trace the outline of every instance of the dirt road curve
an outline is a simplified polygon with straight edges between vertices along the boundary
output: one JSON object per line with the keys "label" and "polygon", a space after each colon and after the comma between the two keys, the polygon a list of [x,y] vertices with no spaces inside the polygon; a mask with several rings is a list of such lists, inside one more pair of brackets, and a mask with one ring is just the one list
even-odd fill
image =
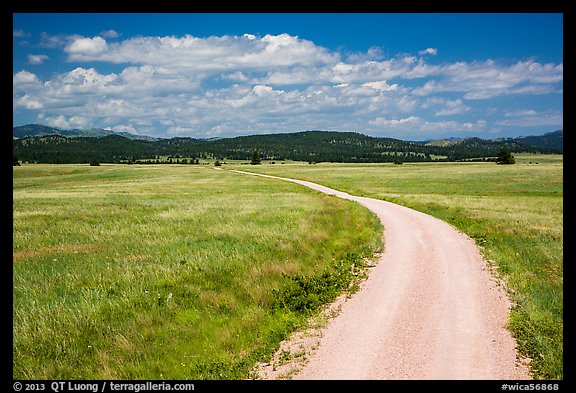
{"label": "dirt road curve", "polygon": [[306,186],[322,192],[357,202],[377,214],[384,226],[384,252],[357,294],[343,304],[341,313],[331,321],[322,333],[318,348],[311,356],[305,367],[292,378],[299,379],[530,379],[527,368],[516,360],[516,341],[505,328],[510,304],[503,289],[496,284],[476,246],[471,239],[443,221],[411,209],[381,200],[354,196],[309,182],[283,178],[278,178]]}

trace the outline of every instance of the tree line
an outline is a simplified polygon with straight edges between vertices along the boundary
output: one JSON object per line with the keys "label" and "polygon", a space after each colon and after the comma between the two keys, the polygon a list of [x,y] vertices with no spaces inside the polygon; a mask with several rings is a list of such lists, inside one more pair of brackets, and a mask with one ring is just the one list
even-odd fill
{"label": "tree line", "polygon": [[505,148],[514,153],[526,152],[533,153],[561,153],[556,149],[523,145],[512,140],[494,141],[471,138],[449,146],[433,146],[418,142],[411,142],[388,138],[377,138],[350,132],[307,131],[298,133],[259,135],[211,140],[188,138],[162,139],[155,141],[129,139],[116,135],[101,137],[83,137],[71,138],[58,135],[50,135],[22,138],[13,141],[13,154],[19,161],[41,163],[88,163],[92,162],[109,163],[164,163],[197,164],[201,160],[252,160],[255,151],[262,160],[290,160],[312,162],[339,162],[362,163],[446,161],[475,160],[494,160],[501,149]]}

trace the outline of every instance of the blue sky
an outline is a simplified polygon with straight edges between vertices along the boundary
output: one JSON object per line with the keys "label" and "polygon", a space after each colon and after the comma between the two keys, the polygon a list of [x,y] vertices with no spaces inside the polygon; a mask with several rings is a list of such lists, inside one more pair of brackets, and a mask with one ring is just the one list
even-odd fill
{"label": "blue sky", "polygon": [[456,14],[341,13],[211,14],[13,14],[13,125],[37,123],[64,128],[102,128],[155,136],[227,137],[240,135],[313,130],[352,131],[407,140],[474,136],[492,138],[539,134],[563,128],[563,15],[558,13]]}

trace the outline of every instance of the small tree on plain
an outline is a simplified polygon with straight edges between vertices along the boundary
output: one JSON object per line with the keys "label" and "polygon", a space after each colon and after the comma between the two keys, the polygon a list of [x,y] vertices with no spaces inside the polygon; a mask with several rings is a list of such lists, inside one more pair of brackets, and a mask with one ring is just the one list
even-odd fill
{"label": "small tree on plain", "polygon": [[515,159],[514,157],[508,149],[504,148],[500,149],[500,150],[496,159],[496,163],[499,164],[515,164]]}
{"label": "small tree on plain", "polygon": [[261,159],[259,154],[258,151],[255,150],[252,155],[252,158],[250,164],[253,165],[260,165],[261,163]]}

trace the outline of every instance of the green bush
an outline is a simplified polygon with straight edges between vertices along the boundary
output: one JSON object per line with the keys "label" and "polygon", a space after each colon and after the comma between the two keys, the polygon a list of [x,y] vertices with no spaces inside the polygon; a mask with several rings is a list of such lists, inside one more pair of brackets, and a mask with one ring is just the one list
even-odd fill
{"label": "green bush", "polygon": [[288,309],[294,312],[304,314],[309,314],[315,311],[322,305],[333,301],[342,291],[349,290],[353,292],[358,288],[357,283],[366,276],[364,270],[366,264],[363,258],[353,253],[349,253],[342,259],[332,263],[322,273],[312,276],[305,276],[300,274],[289,277],[290,281],[279,289],[274,291],[274,297],[273,308],[277,309],[279,308]]}

